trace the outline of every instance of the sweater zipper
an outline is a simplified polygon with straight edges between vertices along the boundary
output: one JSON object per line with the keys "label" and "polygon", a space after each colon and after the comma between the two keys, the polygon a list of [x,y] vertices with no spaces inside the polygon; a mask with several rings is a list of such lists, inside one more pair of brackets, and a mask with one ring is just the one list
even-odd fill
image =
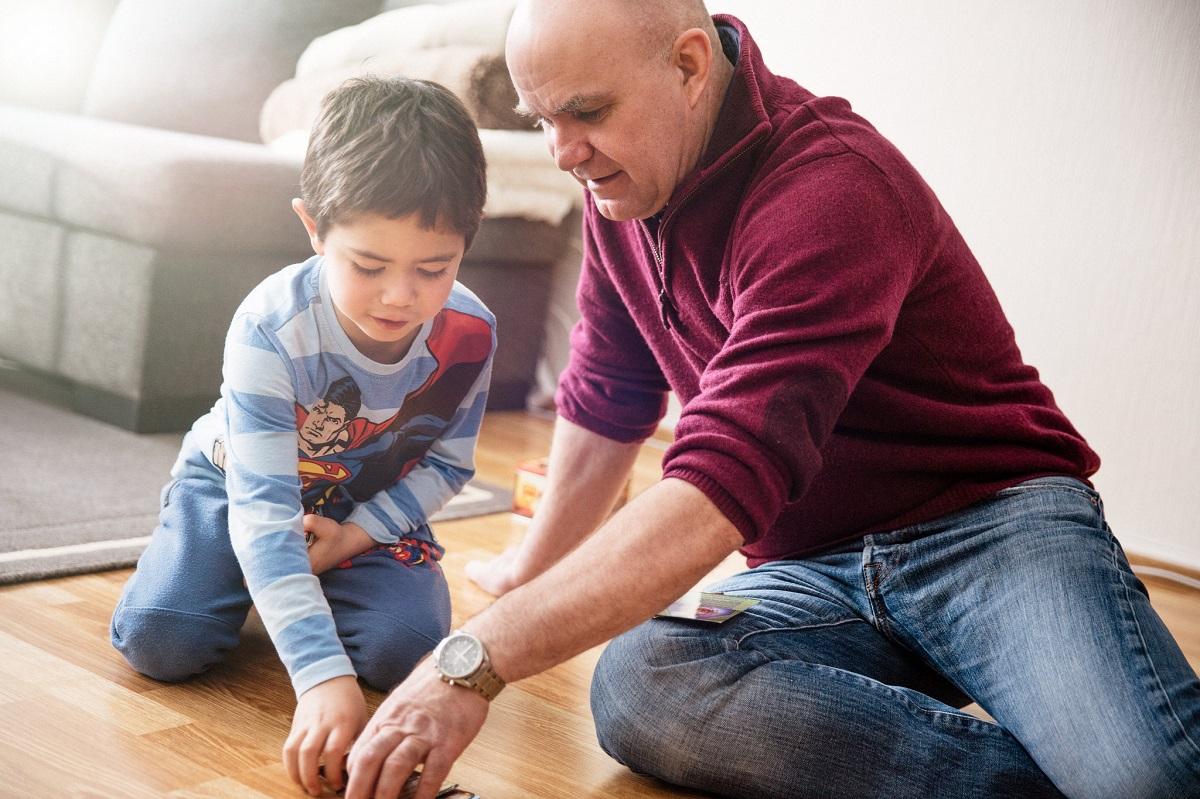
{"label": "sweater zipper", "polygon": [[[653,239],[649,242],[658,268],[660,317],[665,330],[671,330],[671,316],[678,317],[678,310],[667,291],[667,272],[664,254],[665,232],[668,223],[683,205],[706,183],[712,180],[750,149],[751,142],[725,162],[719,169],[697,184],[671,209],[658,226],[656,243]],[[644,222],[643,226],[649,234]]]}

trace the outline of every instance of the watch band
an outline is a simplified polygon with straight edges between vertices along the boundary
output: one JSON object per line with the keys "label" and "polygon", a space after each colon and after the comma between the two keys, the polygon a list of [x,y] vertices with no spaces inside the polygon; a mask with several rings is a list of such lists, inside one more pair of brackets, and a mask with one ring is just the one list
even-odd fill
{"label": "watch band", "polygon": [[473,689],[489,701],[493,700],[505,686],[505,682],[500,678],[486,661],[476,673],[465,679],[449,680],[450,682],[462,685]]}

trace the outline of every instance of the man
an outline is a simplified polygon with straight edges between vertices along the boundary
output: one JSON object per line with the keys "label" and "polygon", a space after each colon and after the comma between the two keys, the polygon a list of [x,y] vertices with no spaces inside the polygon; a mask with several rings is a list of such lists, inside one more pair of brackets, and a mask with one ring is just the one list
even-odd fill
{"label": "man", "polygon": [[[537,673],[617,634],[593,677],[593,704],[601,745],[633,769],[718,794],[752,796],[1200,796],[1200,684],[1129,569],[1088,480],[1100,463],[1021,355],[984,274],[932,193],[897,151],[840,99],[816,97],[766,69],[749,32],[733,17],[710,19],[698,0],[525,0],[514,13],[505,54],[523,107],[542,124],[555,162],[585,185],[584,262],[570,365],[561,379],[547,494],[523,543],[494,561],[471,566],[471,579],[502,597],[450,639],[382,704],[351,752],[349,797],[393,796],[411,768],[425,763],[418,799],[428,799],[481,725],[497,686]],[[761,601],[736,619],[712,628],[650,618],[739,547],[754,567],[716,589]],[[639,445],[660,419],[667,387],[679,394],[684,409],[659,482],[604,522]],[[984,722],[956,709],[975,699],[999,722]]]}

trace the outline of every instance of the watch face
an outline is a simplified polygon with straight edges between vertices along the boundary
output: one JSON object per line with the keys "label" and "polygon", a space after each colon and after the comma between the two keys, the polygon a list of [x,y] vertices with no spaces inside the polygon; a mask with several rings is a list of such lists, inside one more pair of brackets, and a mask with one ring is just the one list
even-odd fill
{"label": "watch face", "polygon": [[483,656],[482,644],[472,636],[466,635],[455,635],[446,639],[437,663],[440,671],[448,677],[454,679],[461,679],[467,677],[477,671],[482,664]]}

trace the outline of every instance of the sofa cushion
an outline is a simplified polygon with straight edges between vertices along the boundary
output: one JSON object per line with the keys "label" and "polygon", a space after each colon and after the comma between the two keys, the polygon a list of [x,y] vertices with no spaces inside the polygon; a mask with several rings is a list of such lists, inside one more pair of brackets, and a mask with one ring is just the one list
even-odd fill
{"label": "sofa cushion", "polygon": [[0,0],[0,20],[5,36],[0,51],[0,102],[61,111],[80,111],[88,83],[104,34],[118,0]]}
{"label": "sofa cushion", "polygon": [[359,64],[368,59],[408,50],[455,46],[480,48],[495,54],[503,53],[507,28],[516,0],[461,0],[439,6],[425,4],[401,8],[380,14],[358,24],[334,31],[314,40],[303,52],[295,66],[295,76],[301,78]]}
{"label": "sofa cushion", "polygon": [[198,250],[232,253],[249,252],[303,255],[308,246],[307,237],[290,208],[290,199],[298,194],[302,155],[289,155],[258,145],[50,112],[0,105],[0,163],[24,163],[20,181],[0,188],[0,208],[38,215],[72,226],[109,234],[134,242],[177,250]]}
{"label": "sofa cushion", "polygon": [[385,78],[402,77],[436,82],[453,92],[462,102],[478,127],[529,130],[529,122],[514,111],[518,100],[502,56],[480,48],[458,47],[443,47],[396,52],[365,60],[359,64],[301,78],[292,78],[277,86],[263,106],[260,118],[260,133],[263,141],[269,143],[294,130],[309,131],[317,118],[322,100],[331,91],[349,79],[366,75]]}
{"label": "sofa cushion", "polygon": [[380,11],[380,0],[289,0],[285,3],[271,0],[121,0],[104,38],[84,103],[84,113],[113,120],[208,135],[252,141],[257,140],[259,110],[272,89],[291,74],[302,51],[316,36],[360,21]]}

